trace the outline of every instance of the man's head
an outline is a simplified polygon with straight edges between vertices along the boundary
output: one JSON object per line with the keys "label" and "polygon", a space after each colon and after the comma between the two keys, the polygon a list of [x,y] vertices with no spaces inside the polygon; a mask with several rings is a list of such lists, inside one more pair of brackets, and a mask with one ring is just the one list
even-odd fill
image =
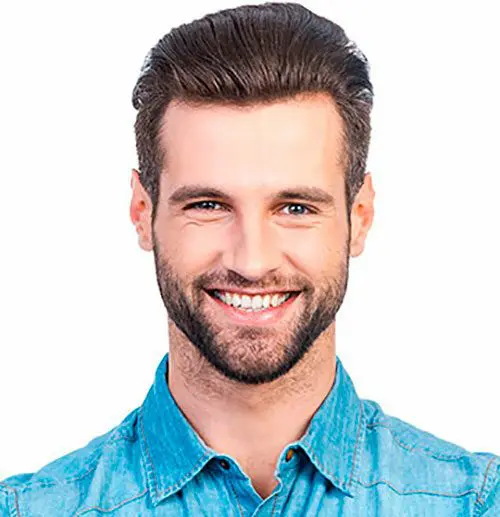
{"label": "man's head", "polygon": [[[227,377],[247,383],[268,382],[286,373],[299,361],[324,331],[333,325],[347,286],[349,256],[360,254],[373,216],[373,191],[365,167],[369,141],[372,94],[366,60],[338,26],[297,4],[265,4],[222,11],[171,31],[149,53],[132,97],[138,112],[135,124],[140,176],[134,171],[131,216],[138,230],[141,248],[154,251],[158,285],[171,321],[212,364]],[[234,306],[251,304],[254,312]]]}

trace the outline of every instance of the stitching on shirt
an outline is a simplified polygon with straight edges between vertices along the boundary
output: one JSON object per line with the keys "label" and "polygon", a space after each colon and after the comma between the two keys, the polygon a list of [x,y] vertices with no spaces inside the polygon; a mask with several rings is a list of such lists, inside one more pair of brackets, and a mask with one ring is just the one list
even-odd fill
{"label": "stitching on shirt", "polygon": [[350,487],[352,486],[354,469],[355,469],[357,453],[359,440],[361,432],[360,433],[364,415],[363,412],[363,406],[361,402],[361,400],[359,404],[360,406],[360,420],[358,426],[357,435],[353,453],[353,463],[350,476],[348,483],[349,488]]}
{"label": "stitching on shirt", "polygon": [[[349,480],[346,485],[349,487],[353,484],[353,476],[355,467],[355,463],[357,454],[357,450],[359,449],[359,439],[361,435],[361,430],[363,419],[363,407],[360,401],[360,420],[358,425],[356,441],[354,446],[353,453],[353,464]],[[308,452],[313,459],[320,465],[337,484],[342,486],[344,484],[343,481],[336,477],[320,460],[312,450],[308,450]]]}
{"label": "stitching on shirt", "polygon": [[399,437],[396,434],[392,427],[382,423],[368,423],[367,428],[383,427],[389,431],[393,439],[397,444],[411,452],[416,451],[424,453],[428,456],[436,459],[445,461],[450,460],[454,460],[469,456],[471,455],[467,451],[456,455],[451,454],[439,453],[427,447],[417,446],[407,444],[401,441]]}
{"label": "stitching on shirt", "polygon": [[327,468],[323,464],[312,450],[307,451],[313,459],[318,463],[320,464],[323,469],[324,470],[334,479],[336,483],[341,484],[343,483]]}
{"label": "stitching on shirt", "polygon": [[145,436],[143,420],[142,405],[139,416],[140,430],[146,450],[147,455],[152,469],[154,490],[157,497],[162,497],[168,492],[182,485],[188,478],[192,476],[193,472],[197,470],[200,464],[201,464],[211,455],[207,452],[204,452],[194,465],[189,472],[184,475],[183,477],[173,484],[166,488],[160,493],[158,492],[157,477],[156,471],[152,460],[151,455],[147,441]]}
{"label": "stitching on shirt", "polygon": [[155,468],[151,458],[151,456],[146,438],[145,436],[143,420],[143,406],[141,406],[139,413],[139,418],[140,430],[146,450],[146,453],[148,457],[149,463],[151,467],[153,478],[153,483],[155,492],[158,497],[157,481]]}
{"label": "stitching on shirt", "polygon": [[75,514],[75,517],[77,517],[89,512],[93,511],[97,511],[105,513],[111,512],[119,508],[132,501],[140,498],[147,494],[148,490],[146,488],[144,491],[137,495],[129,498],[119,503],[113,507],[106,509],[101,507],[95,506],[86,508],[82,510]]}
{"label": "stitching on shirt", "polygon": [[275,499],[273,504],[271,516],[272,517],[274,516],[277,505],[277,501],[278,499],[279,493],[276,493],[275,495]]}
{"label": "stitching on shirt", "polygon": [[183,476],[182,478],[172,485],[166,488],[160,495],[161,498],[165,493],[166,493],[173,489],[177,489],[179,487],[188,479],[192,476],[193,472],[197,470],[200,464],[201,464],[209,457],[209,453],[204,453],[190,471]]}
{"label": "stitching on shirt", "polygon": [[237,504],[241,517],[244,517],[244,513],[241,506],[235,490],[231,480],[228,477],[228,484],[229,484],[237,503]]}
{"label": "stitching on shirt", "polygon": [[95,469],[97,465],[97,461],[101,455],[102,451],[98,449],[91,457],[90,463],[96,461],[89,469],[82,474],[75,477],[71,477],[58,481],[42,481],[36,482],[28,481],[25,487],[19,487],[19,491],[25,493],[32,491],[39,488],[49,488],[60,485],[65,485],[82,479],[91,474]]}
{"label": "stitching on shirt", "polygon": [[488,473],[493,463],[497,458],[496,456],[493,456],[488,463],[487,466],[484,476],[483,482],[480,490],[478,494],[477,500],[480,504],[484,504],[483,493],[486,484],[487,478]]}
{"label": "stitching on shirt", "polygon": [[16,513],[18,517],[20,517],[21,516],[18,502],[18,494],[16,489],[10,486],[5,483],[0,481],[0,485],[4,486],[7,491],[11,491],[14,493],[15,503]]}
{"label": "stitching on shirt", "polygon": [[421,490],[403,491],[398,489],[387,480],[381,479],[381,480],[368,484],[366,484],[357,479],[357,481],[359,484],[367,488],[370,488],[376,485],[381,484],[385,484],[400,495],[421,494],[436,495],[440,496],[457,497],[461,497],[467,495],[471,493],[477,493],[477,490],[473,489],[468,490],[464,492],[458,494],[454,494],[443,492],[430,491],[426,490]]}

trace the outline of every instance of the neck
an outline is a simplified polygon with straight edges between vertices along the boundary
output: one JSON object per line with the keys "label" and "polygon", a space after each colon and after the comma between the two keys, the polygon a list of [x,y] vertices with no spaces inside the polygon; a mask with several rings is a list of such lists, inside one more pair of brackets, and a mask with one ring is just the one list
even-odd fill
{"label": "neck", "polygon": [[206,444],[217,452],[231,455],[253,480],[255,485],[260,482],[263,486],[260,493],[268,493],[274,482],[274,471],[281,452],[288,444],[301,438],[306,430],[311,419],[332,388],[335,375],[335,327],[334,323],[319,337],[310,350],[295,367],[282,377],[266,384],[248,385],[231,380],[219,373],[198,351],[174,325],[169,323],[169,341],[170,345],[168,375],[168,384],[173,397],[187,419]]}

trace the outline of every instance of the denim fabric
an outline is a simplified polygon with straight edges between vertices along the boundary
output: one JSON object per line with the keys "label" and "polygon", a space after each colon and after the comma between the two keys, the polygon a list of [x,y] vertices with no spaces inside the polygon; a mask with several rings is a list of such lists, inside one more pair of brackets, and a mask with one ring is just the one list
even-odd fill
{"label": "denim fabric", "polygon": [[[0,515],[13,517],[124,516],[293,516],[374,516],[415,517],[500,516],[499,457],[489,453],[472,453],[385,414],[376,402],[359,399],[350,378],[337,357],[335,381],[331,391],[314,416],[304,436],[284,449],[276,467],[278,485],[272,494],[264,500],[254,490],[249,479],[232,457],[218,453],[206,446],[184,417],[170,394],[167,381],[168,353],[158,367],[155,380],[142,406],[131,412],[121,423],[106,434],[91,441],[84,447],[56,460],[35,473],[12,476],[0,483]],[[286,454],[292,448],[295,454]]]}

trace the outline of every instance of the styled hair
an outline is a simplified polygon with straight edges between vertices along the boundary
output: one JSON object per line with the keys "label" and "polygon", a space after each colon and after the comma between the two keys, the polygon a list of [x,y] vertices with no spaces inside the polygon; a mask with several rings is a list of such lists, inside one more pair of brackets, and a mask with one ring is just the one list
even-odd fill
{"label": "styled hair", "polygon": [[269,103],[307,93],[326,93],[330,94],[343,121],[342,141],[343,149],[342,163],[345,169],[345,184],[346,202],[349,212],[355,196],[363,184],[371,130],[370,117],[373,101],[373,90],[369,75],[369,65],[365,56],[347,36],[340,26],[296,3],[266,3],[259,5],[246,5],[217,12],[171,30],[148,52],[133,92],[132,100],[134,108],[138,110],[134,127],[141,183],[151,198],[154,222],[159,194],[159,180],[167,150],[161,149],[159,135],[164,113],[172,100],[205,104],[223,104],[239,106]]}

